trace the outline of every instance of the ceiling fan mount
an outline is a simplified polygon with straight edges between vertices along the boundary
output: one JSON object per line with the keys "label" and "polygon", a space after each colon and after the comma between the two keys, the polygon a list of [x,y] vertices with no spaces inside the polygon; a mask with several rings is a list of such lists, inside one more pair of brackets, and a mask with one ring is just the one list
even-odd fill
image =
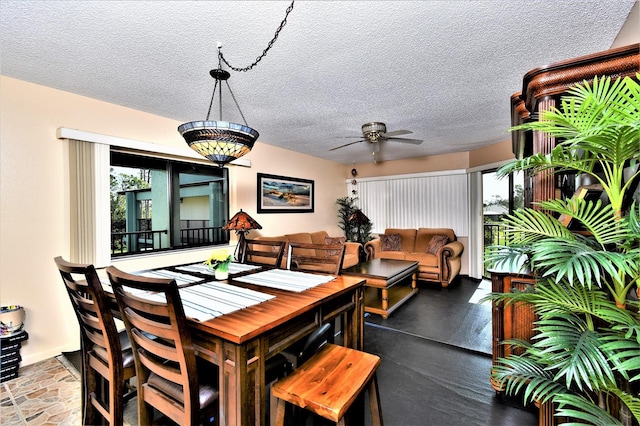
{"label": "ceiling fan mount", "polygon": [[346,136],[346,138],[359,138],[359,140],[352,142],[330,149],[331,151],[346,147],[361,142],[368,142],[372,145],[372,149],[375,163],[380,161],[376,159],[376,155],[380,150],[380,143],[386,141],[394,141],[415,144],[420,144],[424,141],[417,139],[399,138],[395,136],[411,134],[414,132],[407,130],[399,130],[388,132],[385,123],[381,122],[370,122],[362,125],[362,136]]}

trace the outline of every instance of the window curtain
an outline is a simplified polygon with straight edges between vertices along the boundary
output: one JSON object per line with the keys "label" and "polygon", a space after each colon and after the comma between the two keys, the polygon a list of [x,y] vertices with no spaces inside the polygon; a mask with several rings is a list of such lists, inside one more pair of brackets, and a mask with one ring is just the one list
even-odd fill
{"label": "window curtain", "polygon": [[482,171],[469,173],[469,220],[470,224],[469,241],[469,276],[478,279],[483,279],[484,264],[483,266],[484,256],[484,239],[483,208]]}
{"label": "window curtain", "polygon": [[468,213],[469,209],[467,173],[454,171],[447,174],[441,174],[435,175],[429,174],[404,177],[385,177],[358,179],[357,198],[356,203],[370,219],[373,223],[372,233],[383,233],[386,228],[417,228],[421,227],[434,228],[438,227],[454,229],[457,236],[469,236],[469,220]]}
{"label": "window curtain", "polygon": [[110,262],[110,184],[109,180],[110,160],[110,145],[95,143],[87,143],[82,141],[69,139],[70,217],[70,261],[78,263],[92,264],[98,267],[107,266]]}

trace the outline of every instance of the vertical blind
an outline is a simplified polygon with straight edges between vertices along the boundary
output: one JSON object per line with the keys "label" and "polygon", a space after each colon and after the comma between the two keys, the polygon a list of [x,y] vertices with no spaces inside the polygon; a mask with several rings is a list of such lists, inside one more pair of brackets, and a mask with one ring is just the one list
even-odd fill
{"label": "vertical blind", "polygon": [[108,265],[110,258],[110,240],[109,159],[109,145],[91,143],[75,140],[69,140],[70,211],[71,216],[70,225],[70,261],[78,263],[93,264],[97,267]]}
{"label": "vertical blind", "polygon": [[[359,179],[357,185],[357,199],[356,203],[373,223],[372,233],[383,233],[386,228],[452,228],[458,236],[469,236],[469,207],[467,173],[458,171],[451,171],[446,174],[435,174],[413,175],[405,177],[383,177]],[[347,190],[350,194],[350,180],[347,184]]]}

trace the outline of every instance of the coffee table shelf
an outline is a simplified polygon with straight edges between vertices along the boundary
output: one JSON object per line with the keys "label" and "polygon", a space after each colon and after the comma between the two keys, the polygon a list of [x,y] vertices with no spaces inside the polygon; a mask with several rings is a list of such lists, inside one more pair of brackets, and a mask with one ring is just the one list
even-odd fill
{"label": "coffee table shelf", "polygon": [[343,270],[341,274],[366,278],[365,301],[365,312],[379,314],[385,319],[418,291],[416,284],[416,278],[418,267],[418,262],[386,259],[372,259],[371,261],[365,262]]}

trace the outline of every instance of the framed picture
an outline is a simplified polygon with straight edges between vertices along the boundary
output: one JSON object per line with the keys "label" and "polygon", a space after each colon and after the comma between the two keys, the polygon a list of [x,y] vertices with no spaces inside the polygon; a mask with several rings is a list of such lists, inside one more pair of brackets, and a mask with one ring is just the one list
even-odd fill
{"label": "framed picture", "polygon": [[314,212],[314,181],[297,178],[257,173],[257,213],[310,213]]}

